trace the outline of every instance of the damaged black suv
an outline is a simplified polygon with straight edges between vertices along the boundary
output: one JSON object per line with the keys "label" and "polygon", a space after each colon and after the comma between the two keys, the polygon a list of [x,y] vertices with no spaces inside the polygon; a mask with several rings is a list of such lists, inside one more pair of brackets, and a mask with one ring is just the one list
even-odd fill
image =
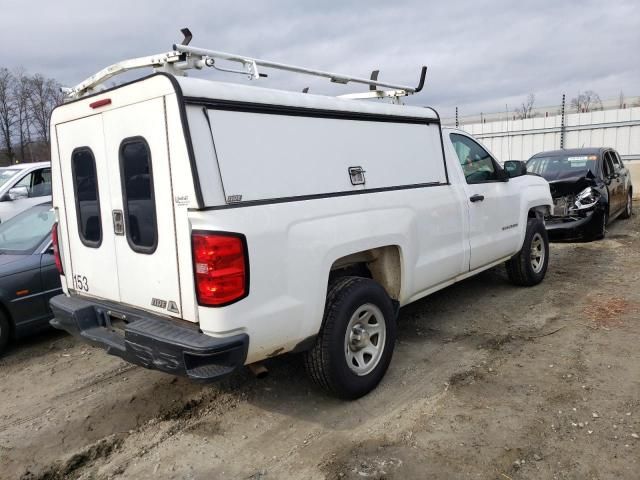
{"label": "damaged black suv", "polygon": [[548,234],[551,240],[597,239],[605,237],[607,224],[617,217],[628,218],[632,215],[632,187],[630,174],[615,150],[608,148],[581,148],[550,151],[538,153],[526,161],[527,172],[542,176],[548,181],[554,204],[553,214],[546,220]]}

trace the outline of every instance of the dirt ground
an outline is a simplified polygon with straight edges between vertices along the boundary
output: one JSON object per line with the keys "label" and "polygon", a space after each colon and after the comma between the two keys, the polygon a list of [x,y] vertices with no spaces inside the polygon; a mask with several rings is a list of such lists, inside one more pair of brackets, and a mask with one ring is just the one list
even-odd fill
{"label": "dirt ground", "polygon": [[205,386],[130,365],[54,331],[19,344],[0,360],[0,478],[5,479],[117,478],[242,479],[407,479],[411,478],[552,479],[639,479],[640,471],[640,215],[632,219],[614,222],[605,241],[576,244],[553,244],[548,274],[543,284],[531,289],[510,286],[503,268],[494,269],[435,294],[401,310],[397,347],[390,369],[378,389],[359,401],[343,402],[328,397],[308,382],[298,356],[270,360],[270,376],[260,381],[244,371],[223,382]]}

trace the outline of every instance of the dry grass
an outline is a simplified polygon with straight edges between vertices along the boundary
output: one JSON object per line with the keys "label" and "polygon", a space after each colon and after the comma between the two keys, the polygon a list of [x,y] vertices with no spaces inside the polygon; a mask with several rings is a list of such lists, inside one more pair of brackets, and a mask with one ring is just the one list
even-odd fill
{"label": "dry grass", "polygon": [[624,298],[620,297],[612,297],[604,298],[600,296],[590,300],[588,305],[583,310],[584,315],[590,319],[598,327],[609,328],[622,326],[624,323],[622,318],[626,313],[630,311],[633,305]]}

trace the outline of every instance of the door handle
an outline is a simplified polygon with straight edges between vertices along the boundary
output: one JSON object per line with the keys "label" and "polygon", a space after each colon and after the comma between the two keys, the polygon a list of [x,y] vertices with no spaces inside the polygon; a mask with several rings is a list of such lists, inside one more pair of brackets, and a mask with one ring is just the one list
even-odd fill
{"label": "door handle", "polygon": [[120,210],[114,210],[112,211],[113,219],[114,231],[115,235],[124,235],[124,225],[123,212]]}
{"label": "door handle", "polygon": [[473,202],[483,201],[484,200],[484,196],[482,195],[476,194],[470,197],[470,201]]}

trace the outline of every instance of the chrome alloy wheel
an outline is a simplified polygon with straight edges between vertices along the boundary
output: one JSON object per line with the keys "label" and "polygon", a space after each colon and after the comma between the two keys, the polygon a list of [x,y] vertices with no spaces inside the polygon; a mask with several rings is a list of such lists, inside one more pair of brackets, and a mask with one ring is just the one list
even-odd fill
{"label": "chrome alloy wheel", "polygon": [[539,233],[535,233],[532,239],[531,243],[531,247],[530,256],[531,266],[533,270],[537,275],[542,269],[544,264],[546,252],[544,242],[542,237]]}
{"label": "chrome alloy wheel", "polygon": [[352,315],[346,330],[344,348],[348,366],[357,376],[364,376],[373,371],[380,361],[385,346],[386,334],[386,326],[385,319],[380,309],[370,302],[359,307]]}

